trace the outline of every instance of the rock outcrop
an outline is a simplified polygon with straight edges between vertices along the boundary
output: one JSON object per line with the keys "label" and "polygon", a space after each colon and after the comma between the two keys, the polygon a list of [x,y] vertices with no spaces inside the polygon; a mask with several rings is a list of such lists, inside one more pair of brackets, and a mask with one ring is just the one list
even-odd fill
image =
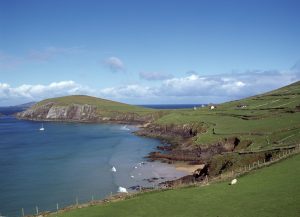
{"label": "rock outcrop", "polygon": [[197,133],[202,133],[206,131],[206,127],[201,123],[197,123],[193,124],[176,124],[178,125],[171,124],[167,125],[159,124],[152,124],[143,129],[138,132],[139,135],[158,137],[162,136],[163,137],[176,137],[189,138],[193,137],[197,135]]}
{"label": "rock outcrop", "polygon": [[21,112],[16,115],[18,119],[38,120],[61,121],[68,121],[91,122],[106,122],[129,123],[144,123],[153,120],[154,117],[151,114],[142,116],[132,112],[112,112],[102,111],[94,105],[84,104],[72,104],[64,106],[55,104],[54,102],[50,102],[45,104],[37,106],[37,105],[30,108],[25,111]]}
{"label": "rock outcrop", "polygon": [[35,106],[17,114],[17,117],[21,119],[40,120],[54,120],[69,121],[90,121],[95,120],[97,119],[96,112],[96,108],[95,106],[74,104],[66,106],[61,106],[57,105],[54,103],[47,103],[47,104],[39,106]]}
{"label": "rock outcrop", "polygon": [[210,166],[209,164],[205,164],[205,166],[194,171],[195,172],[191,175],[184,176],[178,179],[169,181],[166,181],[159,184],[161,188],[168,187],[173,187],[184,184],[189,184],[203,181],[204,180],[209,176]]}

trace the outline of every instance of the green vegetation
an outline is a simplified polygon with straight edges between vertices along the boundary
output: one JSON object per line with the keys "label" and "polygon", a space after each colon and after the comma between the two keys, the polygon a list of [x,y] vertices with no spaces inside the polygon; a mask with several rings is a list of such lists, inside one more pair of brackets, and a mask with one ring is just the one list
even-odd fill
{"label": "green vegetation", "polygon": [[[159,125],[172,125],[198,123],[203,123],[207,127],[205,133],[199,133],[193,139],[195,145],[205,146],[216,143],[230,137],[237,137],[242,141],[251,141],[252,143],[243,149],[248,150],[257,150],[266,149],[274,147],[280,147],[298,144],[300,140],[300,81],[293,84],[268,93],[236,101],[229,102],[217,105],[217,108],[212,110],[207,107],[195,110],[173,110],[155,122]],[[214,128],[215,134],[213,133]]]}
{"label": "green vegetation", "polygon": [[300,198],[300,155],[296,155],[279,163],[253,172],[242,177],[238,178],[238,184],[231,186],[226,182],[212,184],[204,187],[192,187],[166,191],[162,192],[153,192],[142,194],[136,197],[122,201],[80,209],[78,209],[58,214],[57,217],[79,217],[83,216],[88,217],[114,216],[131,217],[162,216],[166,217],[197,216],[215,217],[218,216],[241,216],[246,217],[261,216],[287,216],[291,217],[300,215],[300,210],[299,204]]}
{"label": "green vegetation", "polygon": [[119,112],[126,113],[128,112],[140,114],[147,114],[153,112],[153,110],[151,109],[146,108],[127,104],[113,101],[94,97],[82,95],[71,95],[73,96],[69,96],[54,98],[44,100],[34,105],[34,107],[38,107],[42,105],[44,105],[51,102],[55,103],[58,106],[67,106],[73,104],[85,105],[86,104],[94,106],[96,106],[97,110],[102,114],[106,113]]}

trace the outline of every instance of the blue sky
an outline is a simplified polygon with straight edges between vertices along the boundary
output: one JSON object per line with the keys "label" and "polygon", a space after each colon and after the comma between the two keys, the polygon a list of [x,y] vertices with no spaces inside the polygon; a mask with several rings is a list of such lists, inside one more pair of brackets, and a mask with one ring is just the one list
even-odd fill
{"label": "blue sky", "polygon": [[280,0],[217,1],[187,0],[106,0],[58,0],[32,1],[0,0],[0,105],[10,105],[57,96],[73,94],[86,94],[134,104],[185,103],[197,103],[220,102],[236,99],[270,90],[299,80],[300,62],[300,1]]}

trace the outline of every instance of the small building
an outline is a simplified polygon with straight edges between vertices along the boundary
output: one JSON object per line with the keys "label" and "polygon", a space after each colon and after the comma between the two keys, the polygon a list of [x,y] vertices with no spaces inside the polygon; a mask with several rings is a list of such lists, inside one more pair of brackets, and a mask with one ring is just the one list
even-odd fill
{"label": "small building", "polygon": [[248,106],[243,104],[239,104],[238,103],[237,108],[246,108]]}

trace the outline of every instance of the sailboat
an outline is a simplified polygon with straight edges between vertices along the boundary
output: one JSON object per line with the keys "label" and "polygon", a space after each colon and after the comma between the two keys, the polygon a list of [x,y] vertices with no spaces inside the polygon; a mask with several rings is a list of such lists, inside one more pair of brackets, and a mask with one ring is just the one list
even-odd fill
{"label": "sailboat", "polygon": [[42,127],[38,130],[43,131],[45,130],[43,126],[43,123],[42,126]]}

